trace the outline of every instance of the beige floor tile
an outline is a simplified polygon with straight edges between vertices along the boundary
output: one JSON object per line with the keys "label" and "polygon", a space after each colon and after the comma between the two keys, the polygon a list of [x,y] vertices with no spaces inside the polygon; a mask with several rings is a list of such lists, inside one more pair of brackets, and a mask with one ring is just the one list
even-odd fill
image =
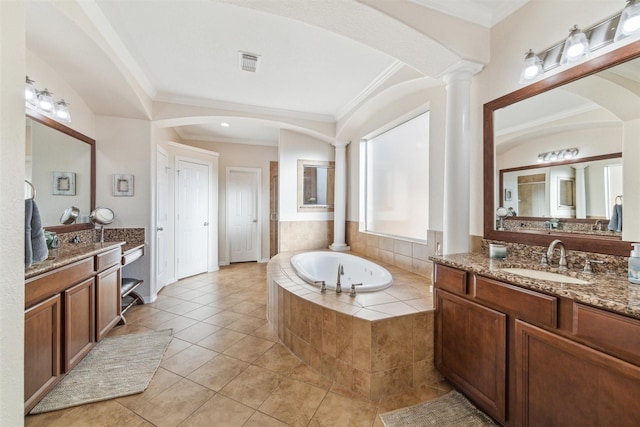
{"label": "beige floor tile", "polygon": [[161,310],[157,309],[149,308],[152,312],[145,316],[138,316],[135,318],[131,318],[128,311],[125,315],[128,323],[144,326],[150,328],[157,330],[162,328],[161,325],[166,322],[170,320],[174,319],[178,317],[178,315]]}
{"label": "beige floor tile", "polygon": [[250,301],[245,301],[238,303],[229,310],[241,314],[249,314],[259,309],[266,312],[266,304],[261,304]]}
{"label": "beige floor tile", "polygon": [[161,366],[162,367],[184,377],[185,377],[215,357],[218,353],[208,349],[194,345],[193,345],[162,361]]}
{"label": "beige floor tile", "polygon": [[163,361],[169,358],[192,345],[191,343],[179,339],[174,336],[167,347],[163,356]]}
{"label": "beige floor tile", "polygon": [[202,305],[188,301],[181,300],[180,304],[170,306],[165,309],[164,310],[174,314],[183,315],[198,308],[202,307]]}
{"label": "beige floor tile", "polygon": [[224,387],[219,393],[253,408],[258,408],[282,381],[283,377],[279,375],[260,367],[251,365]]}
{"label": "beige floor tile", "polygon": [[305,382],[320,388],[327,390],[331,387],[332,381],[322,375],[304,363],[300,362],[294,369],[289,376],[294,379]]}
{"label": "beige floor tile", "polygon": [[275,344],[273,342],[252,336],[248,335],[225,350],[223,354],[245,361],[250,363],[254,361]]}
{"label": "beige floor tile", "polygon": [[253,409],[220,395],[216,395],[199,408],[188,418],[179,425],[181,427],[211,427],[215,426],[226,427],[242,427],[255,411]]}
{"label": "beige floor tile", "polygon": [[294,355],[282,344],[277,343],[252,363],[282,375],[289,375],[297,367],[300,362],[300,360]]}
{"label": "beige floor tile", "polygon": [[227,329],[221,329],[217,331],[198,342],[198,345],[221,353],[248,335],[239,332]]}
{"label": "beige floor tile", "polygon": [[277,342],[279,339],[276,332],[272,329],[272,325],[266,322],[263,326],[253,331],[251,335],[270,341]]}
{"label": "beige floor tile", "polygon": [[166,311],[166,309],[179,304],[181,304],[185,301],[169,296],[164,296],[164,289],[157,297],[155,301],[149,304],[150,307]]}
{"label": "beige floor tile", "polygon": [[136,427],[153,426],[148,421],[113,400],[84,405],[63,410],[25,417],[24,422],[25,426],[32,427],[38,427],[42,426],[53,427],[82,427],[89,426],[93,427],[130,426]]}
{"label": "beige floor tile", "polygon": [[199,322],[180,331],[174,334],[176,338],[192,343],[196,343],[207,337],[220,329],[220,327],[203,322]]}
{"label": "beige floor tile", "polygon": [[243,333],[250,334],[257,329],[265,325],[268,322],[264,319],[248,316],[243,316],[243,317],[225,326],[229,329],[235,330]]}
{"label": "beige floor tile", "polygon": [[426,386],[418,388],[415,388],[399,394],[386,397],[381,399],[378,405],[381,413],[398,409],[405,407],[411,406],[437,398],[447,393],[448,391]]}
{"label": "beige floor tile", "polygon": [[172,329],[174,334],[188,327],[198,323],[198,321],[194,319],[187,318],[182,316],[178,316],[174,318],[162,323],[158,325],[157,330],[162,329]]}
{"label": "beige floor tile", "polygon": [[205,305],[201,307],[187,313],[183,316],[197,320],[202,321],[222,311],[222,310],[217,308]]}
{"label": "beige floor tile", "polygon": [[273,392],[259,408],[260,411],[277,419],[293,426],[306,426],[309,422],[322,401],[327,392],[322,389],[309,384],[287,378],[286,377],[274,392]]}
{"label": "beige floor tile", "polygon": [[223,355],[219,355],[214,358],[191,373],[188,377],[191,380],[212,390],[217,391],[221,390],[224,386],[245,370],[249,365],[246,363],[234,358]]}
{"label": "beige floor tile", "polygon": [[224,310],[204,320],[205,322],[216,325],[216,326],[225,327],[230,324],[244,317],[242,314]]}
{"label": "beige floor tile", "polygon": [[108,336],[111,337],[126,335],[131,334],[135,334],[148,332],[152,332],[154,330],[141,325],[131,324],[127,324],[115,327],[109,332]]}
{"label": "beige floor tile", "polygon": [[329,392],[308,425],[317,427],[324,426],[333,426],[370,427],[374,421],[377,413],[377,407],[371,404],[349,398],[344,396]]}
{"label": "beige floor tile", "polygon": [[288,424],[282,422],[274,418],[260,412],[256,411],[251,417],[242,427],[288,427]]}
{"label": "beige floor tile", "polygon": [[168,389],[181,380],[182,377],[172,372],[162,368],[159,368],[154,375],[148,387],[144,392],[128,396],[125,396],[117,399],[117,402],[134,411],[140,408],[158,394]]}
{"label": "beige floor tile", "polygon": [[186,379],[182,379],[171,388],[160,393],[135,412],[159,427],[168,426],[175,426],[187,418],[205,402],[211,398],[215,393],[211,390]]}

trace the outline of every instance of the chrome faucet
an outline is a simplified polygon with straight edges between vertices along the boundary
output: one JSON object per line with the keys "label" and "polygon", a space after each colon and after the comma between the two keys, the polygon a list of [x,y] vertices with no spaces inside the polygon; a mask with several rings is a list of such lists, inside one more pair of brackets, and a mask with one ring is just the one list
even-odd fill
{"label": "chrome faucet", "polygon": [[336,293],[338,294],[342,293],[341,284],[341,275],[344,275],[344,269],[342,264],[340,263],[338,266],[337,274],[336,289]]}
{"label": "chrome faucet", "polygon": [[550,264],[553,257],[554,251],[556,246],[559,246],[560,250],[560,257],[559,261],[558,266],[560,270],[566,270],[567,268],[566,249],[562,241],[557,239],[550,243],[547,253],[547,258]]}

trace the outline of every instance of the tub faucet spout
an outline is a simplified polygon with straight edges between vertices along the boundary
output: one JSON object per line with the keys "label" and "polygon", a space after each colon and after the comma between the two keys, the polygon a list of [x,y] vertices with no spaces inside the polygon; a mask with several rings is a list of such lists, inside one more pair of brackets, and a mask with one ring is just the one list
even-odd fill
{"label": "tub faucet spout", "polygon": [[341,276],[344,275],[344,269],[342,264],[340,263],[338,266],[337,276],[336,287],[336,293],[340,294],[342,292],[341,285]]}

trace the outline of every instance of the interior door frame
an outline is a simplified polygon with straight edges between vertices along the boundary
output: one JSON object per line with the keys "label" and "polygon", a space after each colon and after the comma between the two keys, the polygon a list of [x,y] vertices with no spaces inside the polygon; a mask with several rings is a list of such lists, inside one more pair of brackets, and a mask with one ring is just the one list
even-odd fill
{"label": "interior door frame", "polygon": [[256,240],[257,262],[261,262],[262,258],[262,173],[262,168],[238,167],[226,166],[225,185],[225,250],[227,262],[229,265],[231,263],[230,254],[230,205],[230,175],[234,172],[248,172],[253,173],[256,177],[256,194],[256,211],[257,223]]}
{"label": "interior door frame", "polygon": [[174,270],[176,279],[178,279],[179,237],[179,224],[178,217],[179,209],[177,205],[179,201],[179,163],[183,161],[207,166],[208,172],[208,182],[209,186],[208,195],[208,209],[207,220],[208,224],[207,249],[207,259],[206,272],[214,271],[218,268],[212,268],[212,262],[211,258],[212,250],[212,245],[218,243],[213,241],[213,230],[218,225],[213,222],[213,210],[215,205],[213,198],[213,187],[214,183],[213,176],[214,166],[212,162],[201,159],[178,155],[174,155],[174,166],[175,170],[174,179],[174,243],[175,251],[173,260],[174,264]]}
{"label": "interior door frame", "polygon": [[[170,173],[173,169],[171,166],[171,157],[169,152],[161,146],[157,144],[156,149],[156,165],[155,208],[153,226],[153,234],[155,253],[153,257],[153,269],[154,285],[155,289],[152,291],[156,294],[167,285],[176,281],[175,269],[171,271],[172,258],[175,261],[174,248],[174,242],[169,240],[175,235],[173,222],[175,218],[172,214],[173,207],[172,205],[173,201],[170,199],[171,189],[174,183],[171,181],[175,178]],[[157,219],[158,199],[158,179],[157,172],[158,152],[165,156],[167,160],[168,174],[167,198],[168,230],[164,230],[166,234],[167,238],[166,244],[168,271],[165,279],[167,283],[161,283],[158,279],[157,263],[158,249],[157,229],[158,225]]]}

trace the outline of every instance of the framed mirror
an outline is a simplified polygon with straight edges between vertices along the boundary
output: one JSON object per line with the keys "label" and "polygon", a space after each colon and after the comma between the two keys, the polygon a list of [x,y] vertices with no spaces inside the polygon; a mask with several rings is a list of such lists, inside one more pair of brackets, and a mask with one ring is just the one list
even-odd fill
{"label": "framed mirror", "polygon": [[298,212],[326,212],[333,211],[334,205],[335,167],[334,162],[305,160],[298,160]]}
{"label": "framed mirror", "polygon": [[[578,213],[582,188],[586,191],[585,183],[579,183],[578,177],[584,178],[584,171],[561,177],[557,175],[551,181],[540,184],[548,188],[555,180],[556,193],[537,197],[553,200],[557,208],[563,207],[565,216],[541,210],[518,219],[518,228],[497,229],[496,208],[510,202],[516,214],[520,214],[513,204],[518,201],[517,182],[505,174],[519,170],[534,170],[539,167],[538,161],[575,147],[579,149],[580,155],[571,160],[577,163],[598,159],[618,159],[621,166],[627,155],[637,156],[640,125],[640,41],[635,41],[490,102],[484,105],[484,237],[488,239],[543,246],[560,237],[569,249],[628,256],[631,241],[640,240],[637,226],[622,229],[621,233],[596,234],[551,228],[547,229],[529,228],[526,220],[533,219],[543,223],[553,218],[561,223],[595,222],[608,219],[610,204],[597,213],[586,211]],[[637,200],[627,203],[631,196],[625,199],[624,218],[637,218],[640,210]],[[621,187],[632,193],[640,183],[622,181]],[[631,171],[620,171],[621,177],[638,177]],[[620,190],[611,189],[614,200],[623,194]],[[556,165],[550,163],[542,166],[549,169]],[[551,173],[545,170],[544,177],[551,177]],[[523,179],[536,181],[536,176]]]}
{"label": "framed mirror", "polygon": [[[55,121],[33,110],[26,110],[26,134],[25,139],[26,167],[25,179],[31,183],[36,191],[36,198],[44,229],[57,232],[67,232],[95,228],[89,220],[89,215],[95,208],[95,140]],[[61,225],[61,217],[72,206],[78,208],[79,212],[75,223],[68,225]],[[30,196],[25,193],[25,198]]]}

